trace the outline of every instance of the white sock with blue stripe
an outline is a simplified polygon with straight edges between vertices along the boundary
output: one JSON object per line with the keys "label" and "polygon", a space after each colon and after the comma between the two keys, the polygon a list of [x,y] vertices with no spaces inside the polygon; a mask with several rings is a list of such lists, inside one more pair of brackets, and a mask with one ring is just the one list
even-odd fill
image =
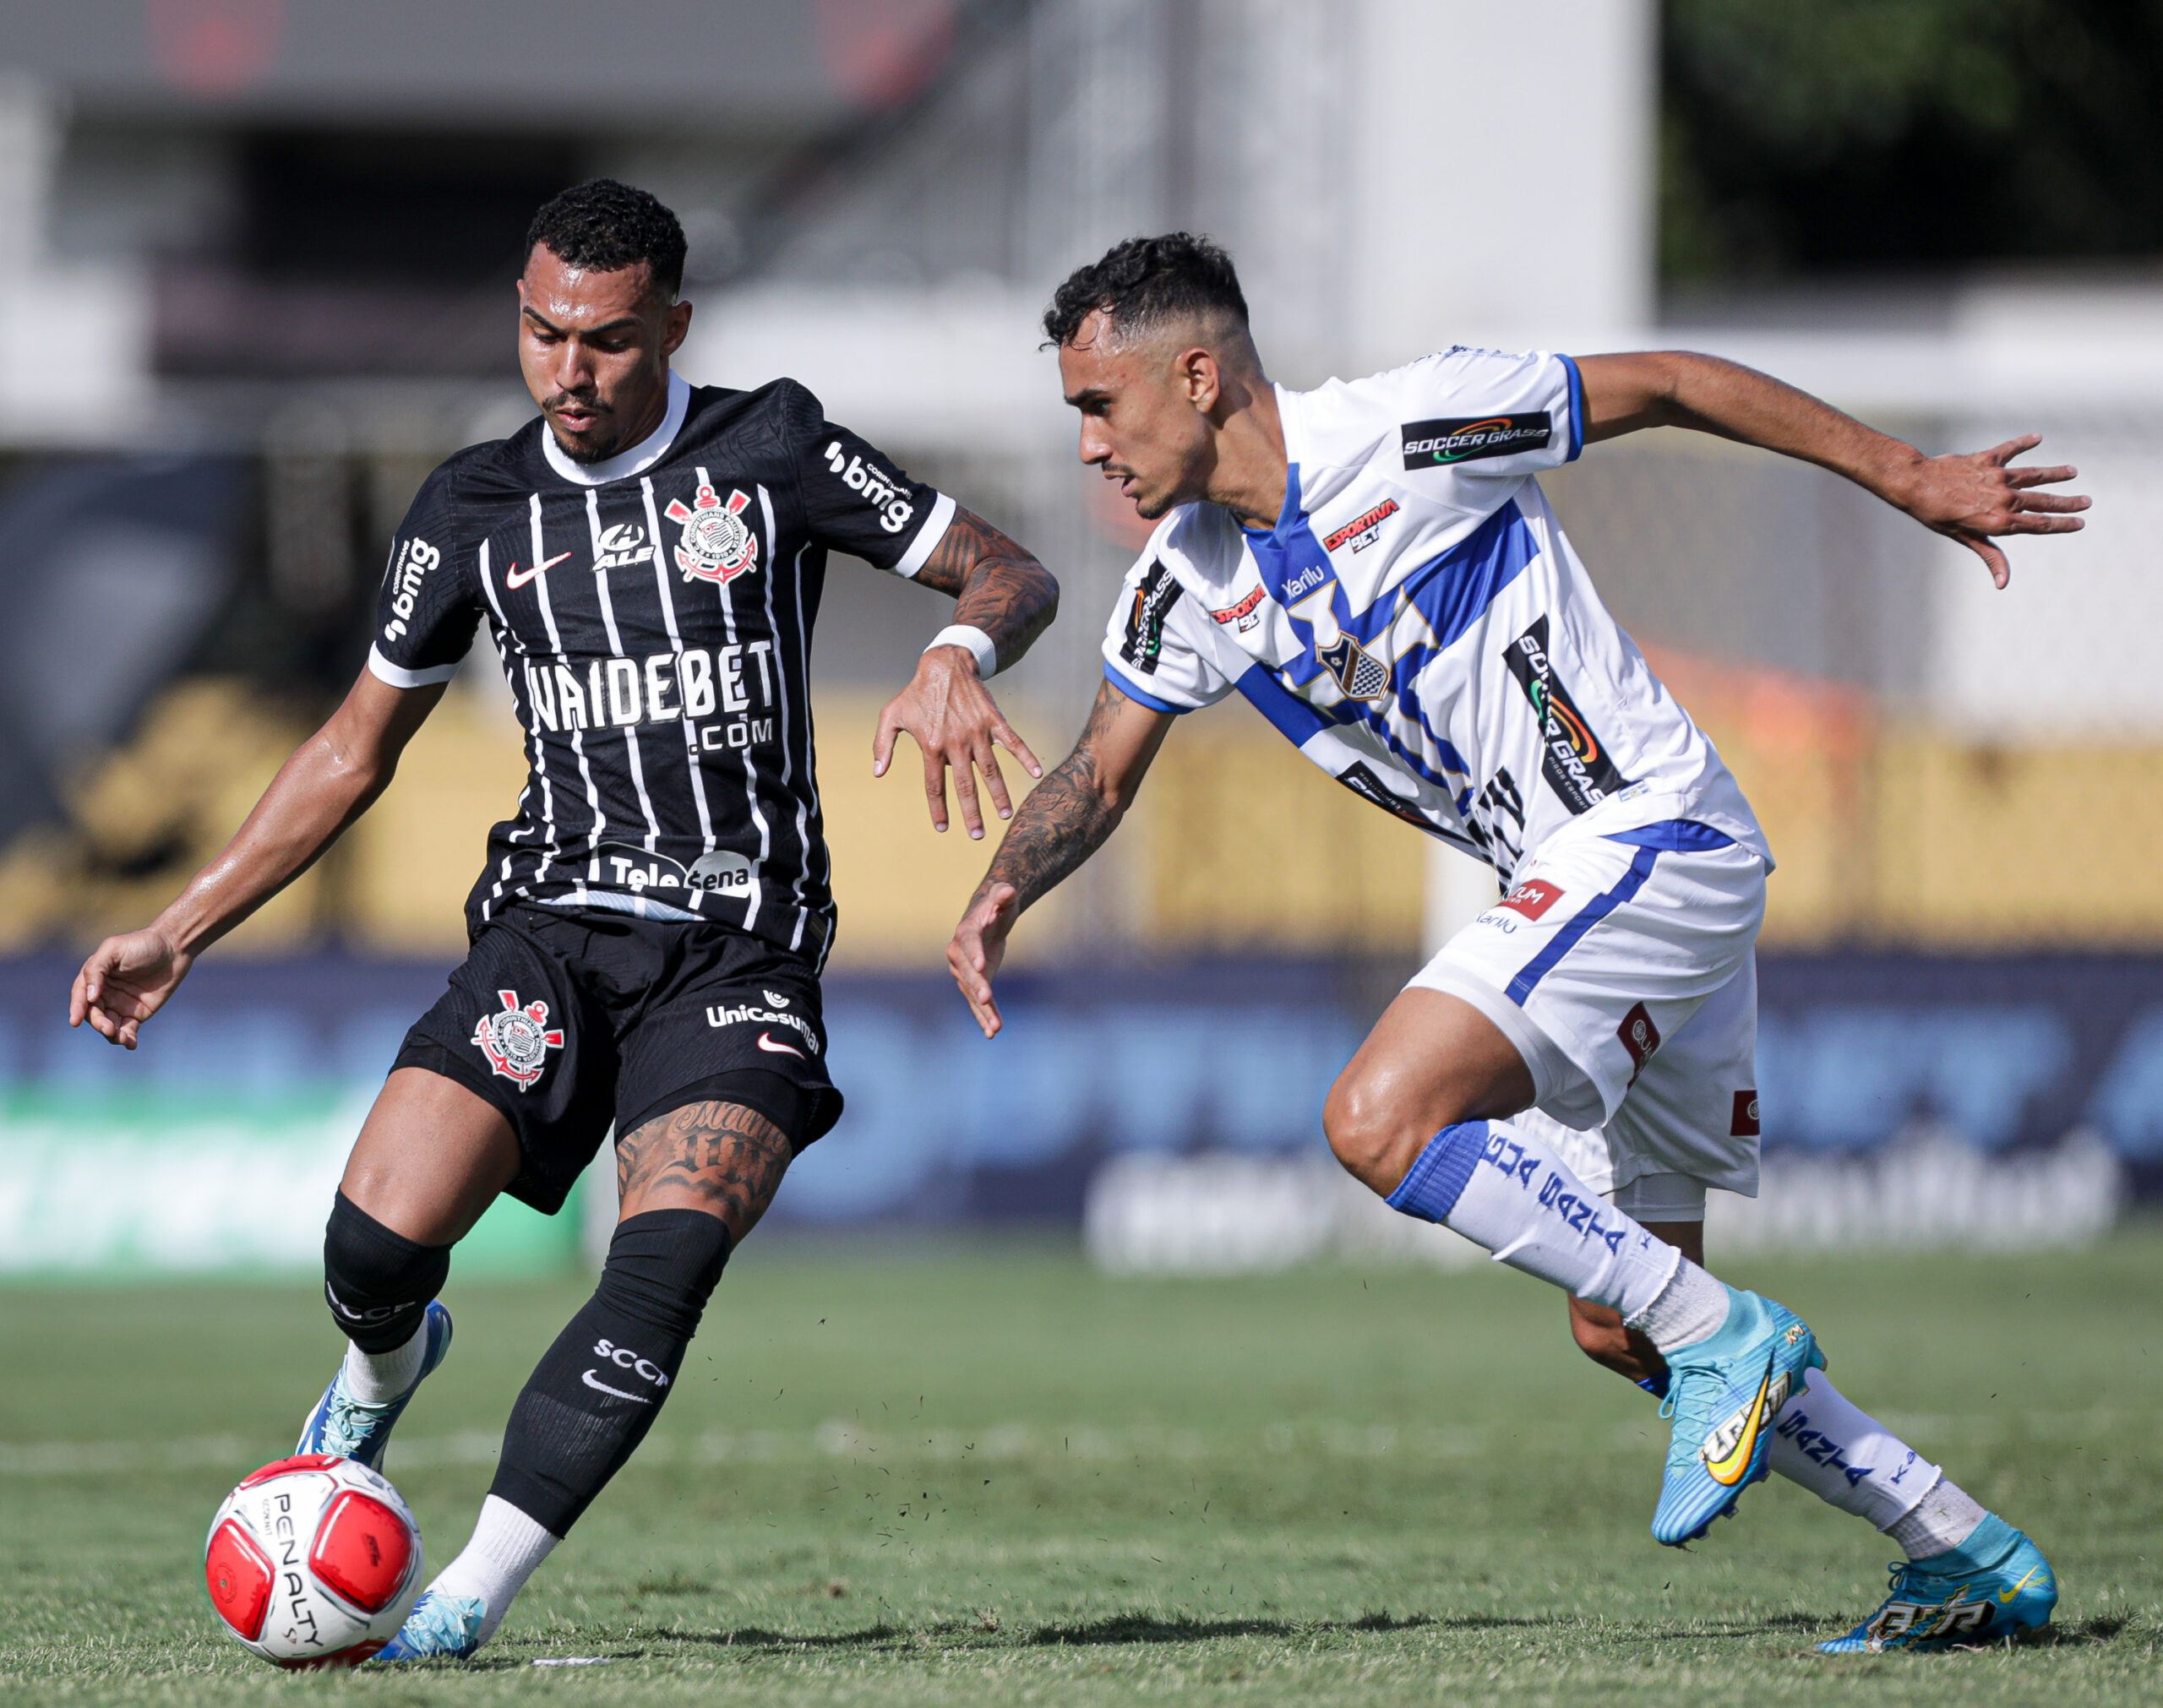
{"label": "white sock with blue stripe", "polygon": [[[1445,1127],[1430,1143],[1387,1201],[1403,1213],[1449,1227],[1503,1262],[1632,1319],[1643,1318],[1688,1266],[1680,1253],[1587,1188],[1546,1145],[1505,1121],[1474,1121]],[[1719,1311],[1725,1311],[1725,1289],[1719,1289]]]}

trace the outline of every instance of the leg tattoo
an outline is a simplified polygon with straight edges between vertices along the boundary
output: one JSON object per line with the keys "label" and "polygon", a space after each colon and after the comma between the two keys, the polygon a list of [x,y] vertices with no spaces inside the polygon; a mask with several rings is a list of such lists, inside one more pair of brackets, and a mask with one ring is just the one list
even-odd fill
{"label": "leg tattoo", "polygon": [[794,1152],[788,1139],[771,1120],[744,1106],[710,1101],[684,1107],[643,1124],[618,1144],[618,1172],[622,1217],[666,1208],[698,1209],[719,1216],[727,1226],[733,1243],[741,1242],[769,1206]]}

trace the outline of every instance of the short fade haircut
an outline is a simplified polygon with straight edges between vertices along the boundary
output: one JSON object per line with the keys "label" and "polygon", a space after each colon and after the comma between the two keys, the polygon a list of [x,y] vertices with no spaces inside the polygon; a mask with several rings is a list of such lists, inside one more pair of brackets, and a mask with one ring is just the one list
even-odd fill
{"label": "short fade haircut", "polygon": [[611,272],[644,263],[649,266],[653,284],[672,302],[680,291],[688,244],[678,218],[651,193],[612,179],[597,178],[563,191],[540,208],[527,231],[526,254],[529,259],[535,246],[542,244],[566,265],[588,271]]}
{"label": "short fade haircut", "polygon": [[1155,237],[1131,238],[1113,247],[1098,261],[1076,269],[1057,289],[1042,321],[1049,345],[1071,345],[1091,313],[1103,309],[1113,330],[1124,338],[1147,333],[1175,320],[1228,317],[1244,330],[1249,324],[1247,306],[1229,253],[1205,237],[1178,231]]}

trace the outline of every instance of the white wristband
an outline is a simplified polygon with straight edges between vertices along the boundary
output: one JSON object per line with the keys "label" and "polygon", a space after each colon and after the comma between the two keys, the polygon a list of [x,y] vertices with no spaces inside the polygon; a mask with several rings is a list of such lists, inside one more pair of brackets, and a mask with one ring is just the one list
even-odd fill
{"label": "white wristband", "polygon": [[925,648],[926,652],[942,645],[963,647],[975,657],[980,678],[989,679],[997,672],[996,649],[991,638],[983,631],[972,625],[953,624],[941,630]]}

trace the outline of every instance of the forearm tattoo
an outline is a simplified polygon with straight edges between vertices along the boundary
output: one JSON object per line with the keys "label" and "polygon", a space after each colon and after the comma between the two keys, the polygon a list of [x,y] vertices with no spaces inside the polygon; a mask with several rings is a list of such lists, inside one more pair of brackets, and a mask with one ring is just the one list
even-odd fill
{"label": "forearm tattoo", "polygon": [[744,1107],[717,1101],[687,1105],[640,1126],[616,1145],[619,1201],[627,1204],[635,1197],[684,1199],[722,1217],[733,1241],[739,1241],[751,1230],[771,1203],[793,1154],[789,1140],[771,1121]]}
{"label": "forearm tattoo", "polygon": [[1025,909],[1076,871],[1109,837],[1123,815],[1124,804],[1108,801],[1101,789],[1096,745],[1119,715],[1120,700],[1109,683],[1101,684],[1087,723],[1072,753],[1049,773],[1021,805],[971,904],[999,883],[1012,884],[1019,893],[1019,906]]}
{"label": "forearm tattoo", "polygon": [[991,638],[1002,670],[1020,659],[1056,616],[1059,596],[1057,580],[1029,552],[973,512],[957,506],[951,525],[915,579],[921,584],[956,597],[954,622],[978,628]]}

